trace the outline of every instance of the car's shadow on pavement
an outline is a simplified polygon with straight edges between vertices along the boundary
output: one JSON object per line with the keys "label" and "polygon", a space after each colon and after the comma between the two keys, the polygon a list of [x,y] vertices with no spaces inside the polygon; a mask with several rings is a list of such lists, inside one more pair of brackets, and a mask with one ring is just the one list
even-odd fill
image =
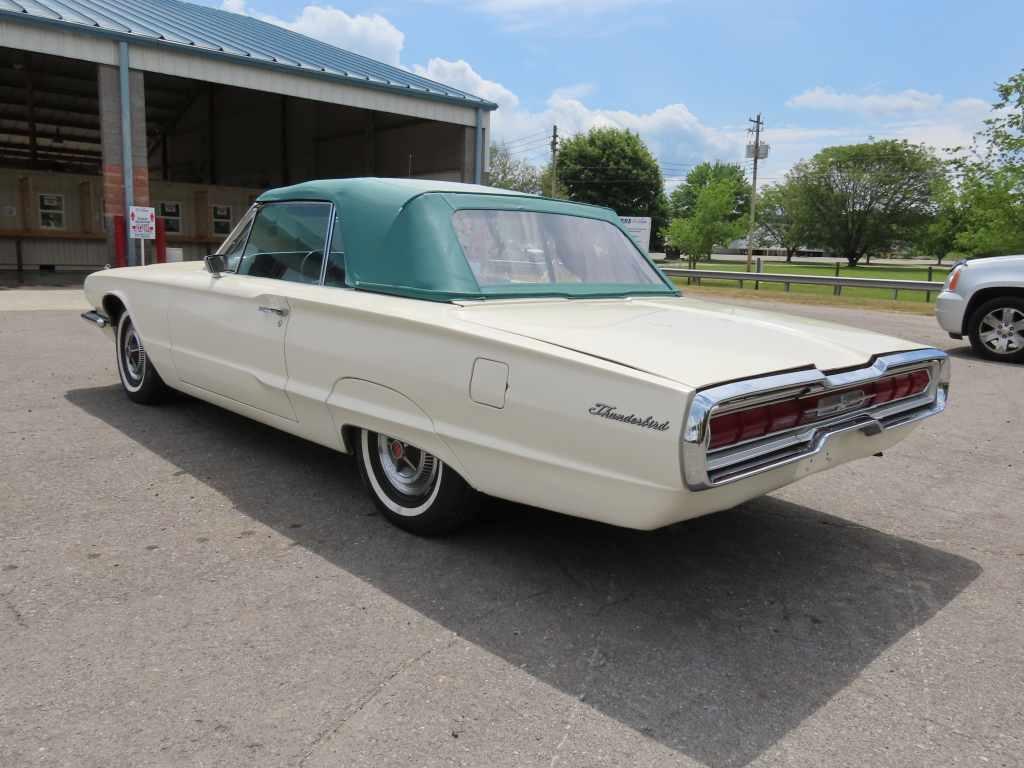
{"label": "car's shadow on pavement", "polygon": [[386,524],[363,493],[352,460],[196,400],[181,398],[161,408],[136,407],[115,386],[68,391],[67,400],[225,495],[240,512],[270,527],[479,646],[651,738],[711,766],[745,766],[839,692],[895,642],[943,608],[981,572],[978,564],[960,557],[767,496],[732,510],[651,533],[627,531],[506,503],[489,503],[484,520],[458,536],[419,540]]}
{"label": "car's shadow on pavement", "polygon": [[969,362],[992,366],[1010,366],[1019,365],[1012,361],[996,360],[991,360],[983,357],[972,349],[969,345],[967,346],[957,346],[948,348],[944,351],[952,358],[957,359],[962,359]]}

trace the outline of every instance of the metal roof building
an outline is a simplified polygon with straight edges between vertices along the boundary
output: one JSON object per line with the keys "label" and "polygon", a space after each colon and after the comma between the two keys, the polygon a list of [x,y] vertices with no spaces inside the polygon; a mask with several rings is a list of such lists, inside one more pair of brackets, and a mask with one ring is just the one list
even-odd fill
{"label": "metal roof building", "polygon": [[164,222],[167,245],[175,256],[198,257],[214,246],[262,189],[314,178],[354,176],[405,176],[479,182],[484,176],[490,113],[497,105],[470,94],[248,16],[174,0],[0,0],[0,268],[92,268],[111,261],[120,219],[130,205],[153,205]]}

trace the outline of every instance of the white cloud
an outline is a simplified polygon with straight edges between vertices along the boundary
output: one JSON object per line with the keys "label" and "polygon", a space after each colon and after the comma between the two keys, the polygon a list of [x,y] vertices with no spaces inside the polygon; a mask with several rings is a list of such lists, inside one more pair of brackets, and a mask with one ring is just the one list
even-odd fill
{"label": "white cloud", "polygon": [[560,135],[565,137],[597,127],[611,126],[630,129],[640,135],[665,167],[666,175],[682,174],[695,163],[708,158],[737,160],[742,156],[743,134],[720,130],[705,124],[683,104],[671,104],[647,113],[592,108],[582,101],[594,91],[592,84],[581,84],[555,89],[540,110],[521,109],[519,98],[502,84],[482,77],[468,62],[433,58],[424,66],[414,66],[415,73],[496,102],[500,108],[492,114],[491,130],[494,140],[512,142],[511,149],[517,155],[538,162],[545,161],[549,152],[546,136],[556,124]]}
{"label": "white cloud", "polygon": [[517,96],[499,83],[483,78],[465,60],[451,61],[440,58],[431,58],[426,66],[414,65],[413,70],[418,75],[480,97],[498,104],[502,110],[515,110],[520,102]]}
{"label": "white cloud", "polygon": [[912,89],[891,93],[873,93],[861,94],[841,93],[826,87],[818,86],[791,98],[786,103],[787,107],[863,113],[876,115],[919,112],[933,110],[942,105],[943,99],[942,95],[928,93]]}
{"label": "white cloud", "polygon": [[365,15],[351,15],[332,6],[312,4],[304,6],[298,16],[289,21],[270,15],[252,11],[247,6],[246,0],[222,0],[221,9],[231,12],[250,15],[261,20],[395,66],[399,65],[401,52],[404,46],[404,34],[387,19],[379,14]]}

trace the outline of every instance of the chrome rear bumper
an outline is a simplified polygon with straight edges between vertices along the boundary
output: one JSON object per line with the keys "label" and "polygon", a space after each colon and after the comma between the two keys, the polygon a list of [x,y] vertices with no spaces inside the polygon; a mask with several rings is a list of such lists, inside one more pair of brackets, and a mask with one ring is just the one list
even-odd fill
{"label": "chrome rear bumper", "polygon": [[[821,465],[814,459],[853,432],[868,436],[907,426],[944,410],[948,398],[949,364],[947,354],[935,348],[879,356],[869,367],[830,374],[814,369],[775,375],[726,384],[696,393],[691,405],[681,444],[681,460],[684,479],[690,490],[702,490],[719,486],[798,462]],[[826,421],[809,424],[726,448],[710,450],[710,420],[719,408],[751,405],[865,384],[881,377],[919,368],[928,368],[932,376],[928,389],[918,396],[843,413]]]}

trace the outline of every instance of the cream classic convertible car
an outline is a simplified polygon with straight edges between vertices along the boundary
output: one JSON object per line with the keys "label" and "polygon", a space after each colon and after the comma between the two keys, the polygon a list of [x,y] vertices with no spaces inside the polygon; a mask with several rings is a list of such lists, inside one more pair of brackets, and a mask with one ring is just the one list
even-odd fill
{"label": "cream classic convertible car", "polygon": [[902,439],[916,423],[945,409],[949,363],[943,352],[884,335],[687,298],[643,255],[611,210],[477,186],[410,180],[348,179],[310,182],[265,193],[207,262],[189,262],[105,270],[88,276],[84,291],[94,309],[83,316],[113,336],[121,384],[131,400],[151,404],[172,388],[357,458],[364,484],[388,520],[421,535],[450,531],[471,516],[476,492],[631,528],[650,529],[727,508],[829,467],[877,453]]}

